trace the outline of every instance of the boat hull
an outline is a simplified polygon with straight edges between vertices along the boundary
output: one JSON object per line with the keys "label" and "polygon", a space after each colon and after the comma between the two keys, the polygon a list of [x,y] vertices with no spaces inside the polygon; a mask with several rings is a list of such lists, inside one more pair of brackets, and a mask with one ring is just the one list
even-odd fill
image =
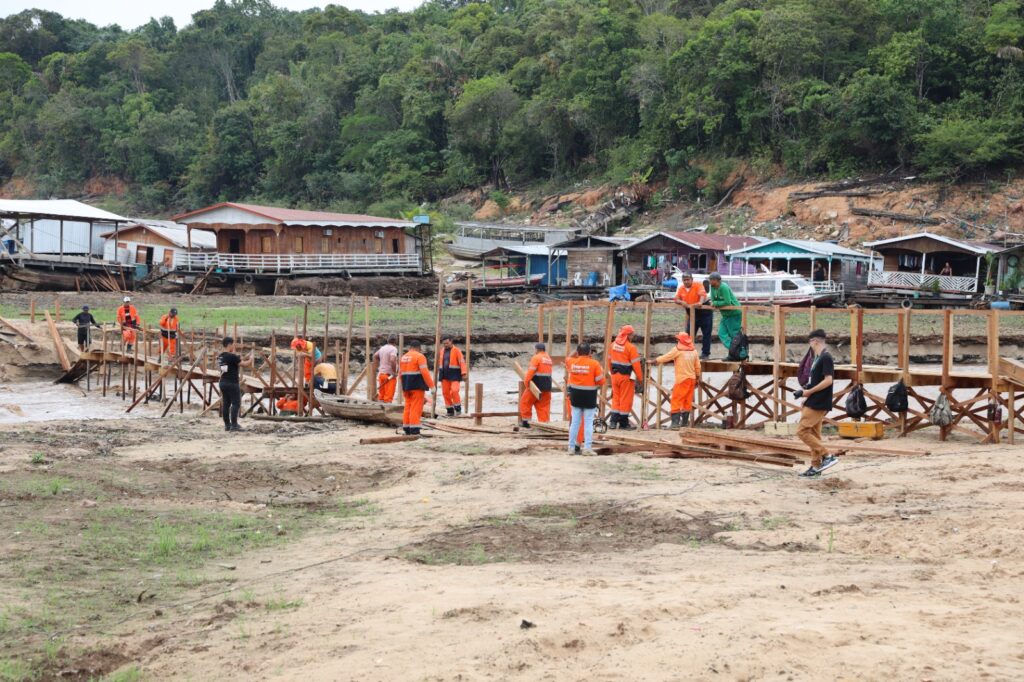
{"label": "boat hull", "polygon": [[403,422],[403,405],[389,404],[353,398],[348,396],[337,396],[317,391],[316,398],[325,413],[331,416],[367,423],[373,423],[394,426],[400,426]]}

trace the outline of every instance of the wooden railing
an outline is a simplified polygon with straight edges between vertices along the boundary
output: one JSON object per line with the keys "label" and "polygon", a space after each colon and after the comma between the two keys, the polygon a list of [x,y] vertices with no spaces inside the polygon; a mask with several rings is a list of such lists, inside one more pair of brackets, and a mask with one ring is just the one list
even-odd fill
{"label": "wooden railing", "polygon": [[263,254],[256,255],[212,253],[179,254],[175,256],[174,266],[179,270],[205,271],[213,267],[215,271],[260,274],[329,273],[346,271],[358,273],[377,272],[418,272],[422,266],[419,254]]}
{"label": "wooden railing", "polygon": [[906,272],[883,271],[871,271],[869,275],[868,286],[926,291],[938,291],[944,293],[975,293],[977,289],[977,279],[973,277],[947,276]]}

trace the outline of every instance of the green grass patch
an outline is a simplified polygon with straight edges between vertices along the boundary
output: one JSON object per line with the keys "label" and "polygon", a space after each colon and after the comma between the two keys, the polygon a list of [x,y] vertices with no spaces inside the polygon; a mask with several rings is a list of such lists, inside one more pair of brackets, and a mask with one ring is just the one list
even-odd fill
{"label": "green grass patch", "polygon": [[0,659],[0,682],[25,682],[35,679],[36,675],[32,665],[24,659],[9,658],[5,659]]}
{"label": "green grass patch", "polygon": [[143,673],[137,666],[130,666],[113,672],[102,678],[101,682],[138,682],[143,679]]}
{"label": "green grass patch", "polygon": [[73,480],[62,476],[37,474],[21,475],[14,474],[0,477],[0,497],[52,497],[73,492],[83,492],[88,485],[83,482]]}
{"label": "green grass patch", "polygon": [[360,517],[375,516],[381,512],[380,507],[369,500],[364,498],[352,500],[338,500],[334,508],[329,512],[332,517],[342,519]]}

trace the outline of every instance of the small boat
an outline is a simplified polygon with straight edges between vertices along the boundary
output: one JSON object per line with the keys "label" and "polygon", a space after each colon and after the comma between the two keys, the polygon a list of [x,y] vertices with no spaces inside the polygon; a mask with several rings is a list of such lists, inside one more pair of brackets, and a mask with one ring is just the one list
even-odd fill
{"label": "small boat", "polygon": [[403,405],[389,404],[341,395],[337,395],[316,391],[315,396],[325,413],[331,416],[364,422],[398,426],[403,423]]}
{"label": "small boat", "polygon": [[455,258],[466,260],[482,260],[484,254],[502,246],[551,245],[572,239],[579,235],[581,231],[576,229],[545,228],[527,225],[521,226],[467,222],[456,223],[457,229],[452,243],[444,245]]}
{"label": "small boat", "polygon": [[[765,304],[785,306],[818,305],[833,301],[841,297],[843,293],[842,286],[829,282],[812,283],[804,277],[780,271],[737,275],[722,274],[722,281],[728,285],[741,304]],[[672,299],[682,276],[681,270],[676,269],[673,279],[665,280],[663,289],[654,296],[656,300]],[[694,274],[695,280],[704,281],[708,276],[704,274]]]}
{"label": "small boat", "polygon": [[468,286],[468,282],[472,281],[473,290],[484,290],[507,289],[538,286],[544,277],[544,273],[532,274],[529,278],[522,276],[490,277],[479,278],[472,276],[466,279],[458,279],[446,284],[446,291],[452,291],[465,290]]}

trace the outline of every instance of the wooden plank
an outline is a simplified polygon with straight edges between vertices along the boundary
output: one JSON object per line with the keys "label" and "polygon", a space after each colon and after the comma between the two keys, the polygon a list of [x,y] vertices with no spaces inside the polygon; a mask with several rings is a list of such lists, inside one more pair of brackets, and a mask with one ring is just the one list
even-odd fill
{"label": "wooden plank", "polygon": [[649,388],[649,369],[650,343],[652,319],[652,306],[651,302],[646,302],[644,310],[644,342],[642,356],[643,367],[642,390],[642,396],[640,420],[640,428],[647,428],[648,416],[648,403],[647,399]]}
{"label": "wooden plank", "polygon": [[[438,294],[437,299],[437,310],[435,324],[435,360],[433,369],[435,380],[439,377],[441,358],[441,327],[444,292],[444,283],[443,278],[439,278]],[[441,388],[437,385],[432,393],[431,413],[436,415],[437,395]]]}
{"label": "wooden plank", "polygon": [[387,444],[414,441],[420,439],[425,434],[418,435],[401,435],[382,437],[362,438],[358,441],[360,445],[364,445]]}
{"label": "wooden plank", "polygon": [[897,221],[934,225],[938,225],[942,223],[942,219],[895,212],[858,207],[851,207],[850,211],[853,215],[882,218],[887,218]]}
{"label": "wooden plank", "polygon": [[[473,280],[468,280],[466,291],[467,296],[466,301],[465,347],[466,374],[463,378],[463,382],[464,396],[463,403],[468,409],[470,394],[470,372],[472,364],[471,356],[472,314],[473,298],[472,300]],[[540,326],[539,341],[543,341],[543,327]],[[538,319],[540,325],[543,325],[543,316],[539,314]]]}
{"label": "wooden plank", "polygon": [[67,372],[71,368],[71,364],[67,356],[66,350],[63,341],[56,328],[56,326],[48,310],[44,310],[44,313],[55,349],[57,355],[63,371]]}
{"label": "wooden plank", "polygon": [[364,333],[365,337],[364,364],[367,369],[366,396],[367,401],[375,399],[375,391],[376,387],[374,379],[370,370],[372,353],[371,348],[370,309],[368,297],[364,297]]}
{"label": "wooden plank", "polygon": [[[765,437],[747,433],[739,435],[726,432],[689,428],[680,430],[680,439],[698,442],[725,444],[739,447],[786,450],[795,453],[809,454],[809,450],[801,441]],[[914,455],[923,456],[931,453],[927,451],[904,447],[887,447],[875,444],[847,443],[835,443],[825,442],[825,447],[832,451],[845,451],[849,453],[888,455],[896,456],[905,455]]]}

